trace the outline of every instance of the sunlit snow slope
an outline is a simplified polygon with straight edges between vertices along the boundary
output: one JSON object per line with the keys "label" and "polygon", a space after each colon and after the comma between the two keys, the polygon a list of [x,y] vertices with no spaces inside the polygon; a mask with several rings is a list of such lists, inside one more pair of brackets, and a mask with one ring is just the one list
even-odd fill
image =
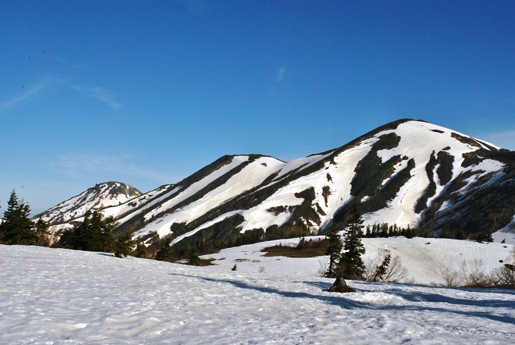
{"label": "sunlit snow slope", "polygon": [[52,224],[66,223],[82,217],[89,210],[99,210],[110,206],[123,204],[135,197],[141,196],[141,192],[131,186],[124,183],[116,182],[105,182],[97,185],[83,192],[76,196],[53,207],[37,216],[36,218],[42,217],[43,220]]}
{"label": "sunlit snow slope", "polygon": [[285,163],[272,157],[257,155],[224,156],[177,184],[168,185],[120,204],[103,208],[103,214],[117,217],[120,231],[135,231],[135,237],[157,235],[175,245],[190,237],[190,241],[209,243],[219,241],[217,247],[240,241],[234,237],[239,233],[243,241],[263,240],[273,232],[276,237],[300,232],[313,233],[323,229],[333,222],[342,225],[351,202],[358,202],[366,224],[387,223],[405,227],[423,226],[438,232],[462,229],[467,235],[481,232],[490,233],[507,226],[515,217],[515,153],[449,129],[422,121],[400,120],[376,129],[339,148]]}

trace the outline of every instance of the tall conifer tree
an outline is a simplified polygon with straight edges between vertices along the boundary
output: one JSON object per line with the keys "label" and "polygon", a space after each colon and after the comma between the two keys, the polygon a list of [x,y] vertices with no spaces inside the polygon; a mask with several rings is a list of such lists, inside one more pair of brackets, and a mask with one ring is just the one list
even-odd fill
{"label": "tall conifer tree", "polygon": [[23,201],[19,201],[14,189],[13,189],[7,204],[7,209],[4,213],[3,222],[0,226],[0,238],[2,242],[11,245],[15,244],[22,245],[37,245],[37,235],[34,229],[34,224],[29,217],[30,213],[30,206]]}
{"label": "tall conifer tree", "polygon": [[50,236],[49,227],[48,223],[44,221],[41,215],[35,225],[35,229],[38,240],[37,239],[37,244],[40,246],[49,246],[50,244]]}
{"label": "tall conifer tree", "polygon": [[358,280],[364,279],[363,278],[365,270],[365,266],[361,256],[366,252],[361,239],[363,235],[363,220],[357,204],[353,203],[346,217],[346,232],[343,241],[343,250],[340,261],[337,276],[344,278]]}
{"label": "tall conifer tree", "polygon": [[338,264],[341,258],[341,251],[343,247],[340,234],[338,232],[338,228],[334,222],[326,236],[329,242],[329,245],[326,252],[329,256],[329,266],[325,276],[330,277],[335,277],[338,269]]}

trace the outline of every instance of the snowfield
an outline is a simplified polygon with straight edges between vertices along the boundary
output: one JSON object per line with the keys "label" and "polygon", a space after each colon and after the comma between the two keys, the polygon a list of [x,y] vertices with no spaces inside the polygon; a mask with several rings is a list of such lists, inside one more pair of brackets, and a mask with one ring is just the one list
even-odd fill
{"label": "snowfield", "polygon": [[[293,259],[281,257],[263,257],[260,249],[271,243],[253,245],[226,249],[216,254],[204,256],[217,259],[215,266],[197,267],[133,258],[119,259],[109,254],[34,247],[0,245],[0,344],[343,344],[515,344],[515,291],[507,290],[468,289],[396,283],[372,283],[349,281],[349,285],[356,289],[356,293],[342,294],[325,292],[334,280],[316,276],[326,258]],[[480,255],[486,266],[493,268],[497,259],[507,257],[513,246],[496,243],[480,244],[464,241],[393,238],[389,239],[364,239],[368,256],[373,257],[378,249],[386,247],[401,258],[411,280],[438,281],[438,274],[425,273],[421,267],[443,259],[450,266]],[[297,240],[283,240],[283,245]],[[237,271],[231,270],[236,263]]]}

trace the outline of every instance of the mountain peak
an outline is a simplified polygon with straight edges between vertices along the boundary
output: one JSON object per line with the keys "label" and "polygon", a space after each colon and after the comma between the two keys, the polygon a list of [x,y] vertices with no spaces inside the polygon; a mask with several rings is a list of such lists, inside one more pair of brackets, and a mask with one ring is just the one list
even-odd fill
{"label": "mountain peak", "polygon": [[348,207],[353,201],[358,203],[366,224],[387,223],[403,227],[427,227],[437,234],[463,228],[468,237],[479,232],[490,233],[507,225],[515,216],[515,152],[500,150],[494,145],[450,129],[419,120],[403,119],[383,125],[338,148],[286,162],[264,155],[225,155],[175,185],[166,185],[143,195],[128,185],[112,182],[100,184],[44,213],[51,222],[66,222],[81,217],[88,209],[102,209],[103,215],[116,217],[120,232],[135,231],[135,237],[154,238],[153,243],[171,244],[178,256],[187,254],[195,243],[198,253],[216,250],[232,245],[288,237],[297,237],[322,231],[327,225],[335,223],[343,226]]}
{"label": "mountain peak", "polygon": [[38,215],[34,218],[42,217],[47,223],[56,224],[70,222],[75,219],[83,217],[86,211],[91,210],[100,210],[106,207],[122,204],[142,194],[139,190],[125,183],[110,181],[108,182],[100,183],[73,197],[68,200],[61,203]]}

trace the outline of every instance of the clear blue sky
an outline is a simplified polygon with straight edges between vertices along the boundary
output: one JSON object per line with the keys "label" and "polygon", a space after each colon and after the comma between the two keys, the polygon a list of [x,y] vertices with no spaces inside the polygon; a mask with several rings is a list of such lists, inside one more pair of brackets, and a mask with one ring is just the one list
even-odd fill
{"label": "clear blue sky", "polygon": [[98,183],[113,180],[129,183],[144,193],[165,183],[175,183],[225,154],[254,153],[270,155],[286,161],[337,147],[380,125],[401,118],[421,119],[490,141],[505,148],[515,149],[515,1],[229,1],[88,1],[44,1],[0,0],[0,204],[3,208],[13,188],[38,213]]}

